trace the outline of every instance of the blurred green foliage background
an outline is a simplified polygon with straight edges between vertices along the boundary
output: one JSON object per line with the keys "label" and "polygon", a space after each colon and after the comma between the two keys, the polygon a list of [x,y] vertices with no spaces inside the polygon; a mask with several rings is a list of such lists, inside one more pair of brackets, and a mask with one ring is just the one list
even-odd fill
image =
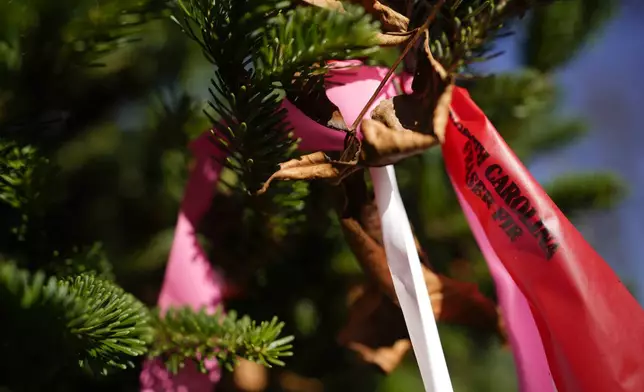
{"label": "blurred green foliage background", "polygon": [[[0,0],[0,137],[21,140],[41,151],[48,161],[32,167],[48,171],[46,191],[18,210],[0,203],[0,255],[22,254],[30,269],[47,268],[53,251],[60,255],[87,254],[110,260],[118,283],[150,305],[156,302],[190,163],[189,141],[210,127],[203,113],[212,69],[197,46],[190,42],[170,19],[163,0]],[[287,370],[321,381],[327,391],[419,391],[423,389],[412,355],[388,378],[358,363],[351,352],[336,345],[336,334],[345,323],[347,290],[363,276],[344,240],[323,188],[313,183],[303,213],[307,220],[275,239],[256,227],[248,227],[241,199],[222,188],[200,232],[214,264],[223,267],[233,279],[244,283],[244,295],[226,305],[259,320],[278,316],[287,323],[287,332],[296,335],[295,355],[287,364]],[[514,27],[525,32],[521,67],[513,72],[461,81],[525,164],[540,154],[571,144],[584,135],[585,125],[580,119],[556,116],[559,93],[551,72],[564,65],[594,36],[614,5],[611,1],[567,0],[536,11]],[[396,166],[409,217],[438,271],[461,280],[476,282],[484,293],[494,298],[494,285],[446,178],[438,148]],[[440,331],[456,392],[492,392],[517,391],[511,352],[496,342],[456,327],[441,325]],[[611,207],[626,190],[621,180],[609,173],[579,173],[542,184],[561,209],[572,218],[587,210]],[[79,381],[78,390],[137,390],[136,369],[102,381]],[[12,234],[29,225],[29,246]],[[268,390],[284,390],[276,384]]]}

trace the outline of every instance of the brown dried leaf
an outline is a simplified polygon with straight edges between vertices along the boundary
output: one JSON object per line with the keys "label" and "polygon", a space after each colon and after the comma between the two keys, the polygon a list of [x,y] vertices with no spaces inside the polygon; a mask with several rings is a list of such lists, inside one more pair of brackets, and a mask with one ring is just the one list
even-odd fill
{"label": "brown dried leaf", "polygon": [[330,180],[331,184],[336,185],[340,183],[343,179],[356,171],[360,170],[356,161],[333,160],[327,156],[324,152],[315,152],[315,153],[304,155],[280,164],[279,170],[270,176],[268,180],[263,185],[261,189],[256,192],[256,195],[260,195],[266,192],[273,180],[281,180],[285,181],[292,180],[310,180],[323,179]]}
{"label": "brown dried leaf", "polygon": [[276,172],[264,183],[262,188],[256,193],[259,195],[265,193],[273,180],[300,180],[323,179],[329,179],[339,176],[340,172],[337,166],[333,164],[329,157],[324,152],[317,152],[296,158],[280,164],[280,169]]}
{"label": "brown dried leaf", "polygon": [[499,333],[499,316],[496,305],[493,301],[482,294],[475,283],[458,281],[442,275],[437,274],[427,268],[423,268],[423,273],[436,319],[443,322],[468,326],[492,333]]}
{"label": "brown dried leaf", "polygon": [[409,32],[393,33],[395,32],[378,33],[376,40],[379,46],[395,46],[407,43],[410,39],[412,39],[416,30],[413,30]]}
{"label": "brown dried leaf", "polygon": [[[373,193],[368,191],[363,171],[348,176],[342,183],[342,187],[338,212],[342,229],[348,244],[364,271],[372,280],[392,301],[397,302],[390,271],[387,262],[382,239],[382,228],[377,206]],[[420,259],[425,266],[429,267],[429,260],[415,237]]]}
{"label": "brown dried leaf", "polygon": [[363,361],[377,366],[386,373],[393,371],[399,364],[411,347],[401,310],[391,300],[384,296],[382,292],[377,286],[368,284],[361,287],[362,291],[350,307],[347,325],[341,330],[338,336],[338,343],[356,352]]}
{"label": "brown dried leaf", "polygon": [[412,88],[412,94],[404,94],[381,102],[373,111],[371,116],[374,121],[365,120],[361,123],[364,139],[360,163],[369,166],[384,166],[395,163],[405,158],[419,153],[437,144],[438,140],[442,140],[449,115],[452,89],[452,79],[430,53],[428,43],[428,35],[425,30],[424,44],[421,50],[423,54],[419,58]]}
{"label": "brown dried leaf", "polygon": [[[346,240],[366,274],[371,277],[375,285],[392,300],[397,300],[382,241],[381,225],[373,193],[368,191],[364,177],[364,173],[360,172],[347,177],[343,182],[341,202],[339,206],[339,217]],[[497,319],[495,306],[493,302],[482,295],[475,284],[457,281],[434,273],[427,264],[422,263],[423,272],[436,316],[439,320],[467,325],[487,326],[496,329]],[[426,255],[416,240],[419,252],[426,260]],[[469,316],[476,316],[470,321]]]}
{"label": "brown dried leaf", "polygon": [[349,0],[354,3],[360,3],[368,13],[372,14],[377,19],[381,22],[382,29],[386,32],[403,32],[407,31],[409,23],[409,19],[405,16],[396,11],[390,7],[377,0]]}
{"label": "brown dried leaf", "polygon": [[362,130],[364,138],[361,158],[361,162],[368,166],[384,166],[393,164],[405,158],[422,152],[438,143],[437,139],[432,136],[404,129],[402,130],[395,130],[378,121],[366,119],[362,123]]}
{"label": "brown dried leaf", "polygon": [[338,162],[344,162],[352,164],[357,164],[359,160],[359,156],[362,146],[361,141],[354,132],[348,132],[345,138],[344,149],[339,158]]}
{"label": "brown dried leaf", "polygon": [[286,392],[324,392],[324,384],[318,379],[303,376],[290,371],[282,371],[279,376],[279,383],[281,388]]}
{"label": "brown dried leaf", "polygon": [[233,373],[233,382],[236,388],[240,392],[260,392],[266,390],[268,383],[268,372],[266,368],[260,364],[243,359],[240,359],[238,364]]}
{"label": "brown dried leaf", "polygon": [[[348,323],[340,333],[338,339],[341,344],[355,351],[365,361],[376,365],[385,372],[389,372],[395,368],[410,347],[402,313],[396,305],[397,301],[382,242],[381,224],[373,195],[367,191],[363,173],[356,173],[343,180],[343,197],[339,207],[340,221],[346,240],[371,282],[358,295],[358,299],[351,305]],[[503,324],[494,302],[482,295],[474,284],[461,282],[435,273],[429,268],[426,254],[416,240],[424,275],[436,319],[440,321],[467,326],[504,336]]]}
{"label": "brown dried leaf", "polygon": [[396,299],[395,295],[393,283],[388,266],[386,263],[386,255],[384,249],[375,240],[365,233],[360,224],[356,220],[349,218],[341,219],[341,225],[346,241],[364,270],[380,287],[382,291],[390,295],[393,295],[392,299]]}
{"label": "brown dried leaf", "polygon": [[358,353],[363,361],[376,365],[386,374],[388,374],[395,370],[402,361],[407,353],[413,347],[409,338],[396,340],[393,344],[379,347],[373,347],[353,341],[347,344],[348,347]]}
{"label": "brown dried leaf", "polygon": [[403,94],[381,102],[372,112],[372,119],[380,121],[392,129],[401,130],[405,129],[431,135],[435,135],[442,141],[449,114],[453,84],[453,79],[433,57],[429,49],[427,32],[425,34],[424,43],[420,49],[412,89],[412,94]]}
{"label": "brown dried leaf", "polygon": [[[338,335],[338,342],[357,353],[364,361],[378,366],[383,372],[388,373],[394,370],[411,347],[401,310],[373,284],[366,287],[350,307],[348,322]],[[480,331],[496,334],[505,342],[506,336],[503,320],[493,302],[482,295],[474,284],[459,282],[434,273],[423,264],[423,269],[435,317],[438,321],[472,327]]]}
{"label": "brown dried leaf", "polygon": [[[422,268],[436,319],[444,322],[475,327],[490,332],[501,332],[499,325],[497,309],[494,302],[482,295],[475,284],[457,281],[448,277],[436,274],[428,266],[423,264]],[[379,288],[392,302],[397,303],[397,298],[388,266],[384,249],[377,241],[369,236],[357,220],[350,218],[341,218],[341,225],[348,243],[365,272]]]}
{"label": "brown dried leaf", "polygon": [[[360,3],[367,13],[371,14],[376,19],[380,21],[383,32],[406,32],[409,24],[409,19],[405,16],[388,6],[377,0],[348,0],[353,3]],[[302,1],[311,5],[338,11],[341,12],[345,12],[341,2],[337,0],[302,0]]]}
{"label": "brown dried leaf", "polygon": [[307,3],[311,5],[323,8],[340,11],[344,11],[344,7],[343,9],[342,4],[339,0],[301,0],[305,3]]}
{"label": "brown dried leaf", "polygon": [[[382,235],[380,231],[380,220],[377,214],[377,208],[373,196],[368,193],[363,171],[348,176],[342,183],[342,201],[338,214],[340,218],[340,224],[347,243],[364,271],[380,289],[394,301],[396,300],[393,282],[386,260],[386,255],[382,243]],[[370,232],[365,231],[364,227],[371,227]],[[365,217],[370,225],[364,224]],[[373,213],[375,211],[375,222]]]}
{"label": "brown dried leaf", "polygon": [[[320,80],[315,77],[308,78],[307,80],[302,80],[298,78],[299,72],[293,82],[293,88],[289,89],[287,95],[288,100],[300,110],[308,117],[322,125],[337,130],[348,131],[348,127],[339,109],[328,97],[325,89],[320,88],[319,84]],[[315,64],[316,68],[320,65]]]}

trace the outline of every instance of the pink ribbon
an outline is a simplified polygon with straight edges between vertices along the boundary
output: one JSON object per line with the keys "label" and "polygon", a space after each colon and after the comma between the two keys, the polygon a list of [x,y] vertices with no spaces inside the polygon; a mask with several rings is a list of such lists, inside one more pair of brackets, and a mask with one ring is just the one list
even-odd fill
{"label": "pink ribbon", "polygon": [[[196,240],[194,228],[210,206],[221,168],[211,157],[221,153],[207,139],[208,135],[203,135],[191,145],[198,162],[190,176],[179,215],[173,244],[159,301],[159,307],[189,305],[196,309],[205,306],[210,310],[222,302],[222,277],[214,270]],[[487,261],[496,285],[502,311],[504,315],[523,392],[544,392],[552,390],[552,383],[540,338],[527,302],[499,261],[476,229],[472,219],[468,215],[468,220]],[[335,63],[339,65],[355,65],[355,67],[335,69],[329,78],[330,86],[327,90],[327,95],[339,108],[347,124],[352,124],[387,72],[387,68],[363,66],[357,61]],[[142,392],[153,392],[188,391],[192,392],[211,391],[220,376],[215,364],[210,365],[211,372],[206,375],[197,372],[193,365],[188,365],[175,376],[168,375],[160,361],[147,361],[140,378]],[[296,136],[302,138],[300,150],[342,150],[345,134],[325,127],[312,120],[285,99],[283,106],[289,111],[289,120],[295,131]],[[393,76],[380,92],[366,116],[383,100],[399,95],[394,83],[398,83],[404,92],[410,93],[412,77],[408,75]],[[466,205],[462,204],[467,216]]]}
{"label": "pink ribbon", "polygon": [[[191,306],[195,311],[204,307],[211,313],[222,302],[223,281],[219,272],[213,269],[204,251],[197,241],[195,229],[210,206],[221,169],[214,158],[224,155],[208,140],[209,132],[192,142],[191,149],[196,159],[195,166],[190,174],[179,214],[164,280],[158,301],[159,308],[164,311],[169,307]],[[215,361],[207,363],[208,374],[200,373],[192,363],[188,363],[177,375],[171,375],[159,360],[145,362],[140,376],[141,392],[191,392],[212,391],[213,386],[220,378],[220,371]]]}
{"label": "pink ribbon", "polygon": [[520,391],[525,392],[551,392],[556,391],[550,372],[542,341],[529,305],[526,299],[499,259],[488,240],[478,220],[458,189],[454,187],[459,202],[481,251],[483,254],[495,283],[499,304],[502,310],[508,334],[508,339],[512,348],[516,366]]}

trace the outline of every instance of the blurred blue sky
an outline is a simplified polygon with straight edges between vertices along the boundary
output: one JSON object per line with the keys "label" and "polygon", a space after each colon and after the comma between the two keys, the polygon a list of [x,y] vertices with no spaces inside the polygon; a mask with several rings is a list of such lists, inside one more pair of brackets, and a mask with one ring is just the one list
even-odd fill
{"label": "blurred blue sky", "polygon": [[[630,184],[629,196],[616,208],[610,211],[590,214],[574,222],[586,238],[628,283],[637,285],[636,294],[641,304],[644,300],[644,155],[640,150],[644,142],[644,80],[641,76],[644,62],[644,0],[624,1],[614,17],[572,62],[558,72],[556,76],[562,90],[563,100],[561,110],[564,114],[577,116],[586,120],[591,130],[585,138],[573,146],[539,158],[529,168],[539,181],[545,181],[563,173],[582,170],[587,171],[610,170],[618,173]],[[506,39],[501,45],[507,54],[485,64],[486,70],[493,72],[506,71],[515,67],[521,38],[519,34],[513,39]]]}

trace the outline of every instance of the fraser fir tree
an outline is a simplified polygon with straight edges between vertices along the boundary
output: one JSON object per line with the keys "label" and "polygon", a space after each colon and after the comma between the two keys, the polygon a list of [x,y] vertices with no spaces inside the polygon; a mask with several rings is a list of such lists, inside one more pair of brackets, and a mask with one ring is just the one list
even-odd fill
{"label": "fraser fir tree", "polygon": [[[82,385],[129,368],[136,368],[146,355],[163,358],[174,373],[186,360],[199,362],[213,357],[230,370],[241,356],[267,365],[282,364],[279,358],[289,354],[290,338],[280,337],[283,324],[276,320],[257,323],[245,317],[237,318],[234,312],[209,315],[185,309],[172,310],[161,318],[115,282],[111,264],[101,246],[88,241],[88,237],[80,234],[83,228],[73,226],[83,221],[72,216],[83,212],[82,206],[70,209],[74,198],[86,196],[65,189],[78,173],[64,173],[70,145],[81,142],[86,148],[88,134],[102,132],[96,128],[109,126],[108,113],[129,97],[135,97],[158,84],[160,75],[177,73],[181,63],[176,63],[155,75],[138,75],[144,69],[117,60],[125,54],[121,48],[144,26],[169,15],[167,4],[161,1],[96,3],[84,1],[71,1],[53,4],[45,1],[2,3],[0,7],[2,18],[0,81],[2,98],[0,109],[0,199],[2,203],[2,239],[0,279],[2,325],[2,385],[12,390],[68,390],[85,389]],[[161,140],[149,157],[158,160],[157,151],[184,150],[187,137],[180,129],[189,118],[192,108],[181,95],[180,106],[159,114],[172,123],[175,143]],[[151,161],[149,174],[154,177],[164,162]],[[111,60],[96,71],[99,60]],[[100,138],[95,146],[100,149],[105,140]],[[129,54],[145,58],[146,52]],[[148,135],[148,139],[163,139],[156,135]],[[158,50],[148,54],[161,56]],[[84,173],[91,177],[97,173]]]}
{"label": "fraser fir tree", "polygon": [[[201,347],[230,371],[241,357],[267,365],[282,365],[283,356],[290,354],[290,335],[295,336],[295,359],[270,371],[246,363],[224,376],[220,390],[246,390],[249,379],[259,379],[259,391],[375,390],[422,390],[412,360],[395,367],[409,351],[400,311],[387,295],[365,283],[373,281],[355,249],[346,245],[357,232],[346,231],[354,221],[370,229],[354,215],[336,214],[338,191],[360,207],[368,207],[368,186],[359,167],[337,186],[318,181],[266,182],[281,163],[300,155],[282,104],[286,98],[315,121],[349,134],[353,128],[338,117],[323,91],[330,60],[358,59],[391,67],[406,45],[428,22],[428,48],[433,56],[471,95],[526,164],[536,155],[569,144],[583,134],[584,123],[554,115],[559,96],[551,74],[577,52],[607,16],[611,2],[514,0],[380,1],[183,0],[95,1],[82,0],[13,2],[0,0],[0,297],[1,333],[0,386],[12,390],[136,390],[141,361],[147,356],[162,357],[172,372],[191,359],[202,363]],[[434,148],[397,164],[400,186],[429,272],[442,285],[438,295],[455,294],[458,317],[438,316],[446,324],[442,336],[456,391],[514,390],[508,354],[499,349],[498,314],[482,311],[466,281],[492,299],[495,290],[446,177],[438,149]],[[264,323],[230,312],[211,315],[180,308],[161,317],[154,307],[190,162],[188,141],[208,128],[213,128],[213,143],[228,154],[219,190],[199,233],[217,266],[223,268],[229,285],[238,289],[225,305]],[[567,215],[612,205],[623,188],[612,174],[576,173],[544,185],[553,199]],[[475,75],[473,64],[496,55],[495,42],[520,27],[526,30],[521,70],[493,76]],[[400,67],[414,73],[423,61],[423,34]],[[372,337],[367,349],[355,349],[367,334]],[[208,85],[191,76],[204,71]],[[327,156],[347,163],[354,156]]]}

